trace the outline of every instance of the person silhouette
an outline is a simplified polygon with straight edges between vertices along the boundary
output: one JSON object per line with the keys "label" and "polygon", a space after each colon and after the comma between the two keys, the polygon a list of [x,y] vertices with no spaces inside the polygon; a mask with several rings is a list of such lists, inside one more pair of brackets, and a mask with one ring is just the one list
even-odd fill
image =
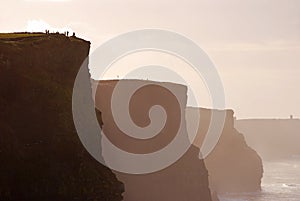
{"label": "person silhouette", "polygon": [[69,32],[68,30],[66,33],[67,37],[69,33]]}

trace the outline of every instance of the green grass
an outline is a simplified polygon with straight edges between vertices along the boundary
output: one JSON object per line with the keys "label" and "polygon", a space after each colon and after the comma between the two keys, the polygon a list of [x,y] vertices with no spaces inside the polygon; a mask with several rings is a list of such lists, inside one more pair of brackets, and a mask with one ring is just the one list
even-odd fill
{"label": "green grass", "polygon": [[20,33],[0,33],[0,39],[3,38],[14,38],[25,37],[40,36],[44,35],[44,33],[35,33],[24,32]]}

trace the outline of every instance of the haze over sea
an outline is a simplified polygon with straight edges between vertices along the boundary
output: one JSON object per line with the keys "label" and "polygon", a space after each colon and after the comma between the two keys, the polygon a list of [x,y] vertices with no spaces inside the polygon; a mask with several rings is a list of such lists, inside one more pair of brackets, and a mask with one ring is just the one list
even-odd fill
{"label": "haze over sea", "polygon": [[262,191],[257,193],[233,194],[224,195],[220,196],[220,201],[300,201],[300,156],[295,156],[288,159],[277,161],[264,161],[264,176],[262,182]]}

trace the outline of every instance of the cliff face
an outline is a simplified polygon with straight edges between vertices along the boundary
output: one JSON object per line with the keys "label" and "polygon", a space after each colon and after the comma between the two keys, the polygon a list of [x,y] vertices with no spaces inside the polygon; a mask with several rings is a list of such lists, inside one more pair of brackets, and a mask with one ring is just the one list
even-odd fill
{"label": "cliff face", "polygon": [[[187,134],[185,120],[186,94],[187,90],[185,86],[169,83],[158,83],[149,81],[127,80],[119,81],[101,81],[96,85],[96,107],[101,113],[101,121],[103,121],[103,131],[110,141],[118,147],[131,153],[141,154],[152,153],[162,149],[170,144],[179,129],[181,129],[181,133],[187,138]],[[183,156],[173,164],[159,171],[151,173],[138,175],[115,172],[119,180],[123,182],[125,188],[124,197],[124,201],[181,201],[185,200],[190,201],[211,201],[210,191],[208,187],[208,175],[203,160],[198,159],[199,149],[195,146],[191,146]],[[114,120],[111,107],[112,101],[112,94],[115,89],[117,84],[123,86],[123,90],[114,93],[119,93],[121,96],[120,100],[126,100],[127,89],[133,86],[139,86],[145,83],[147,87],[134,93],[131,97],[129,108],[124,102],[119,103],[130,112],[130,116],[137,126],[146,127],[151,123],[148,113],[152,105],[161,105],[166,111],[167,119],[163,128],[158,135],[146,140],[133,138],[124,133],[119,128]],[[103,150],[103,154],[104,160],[115,157]],[[166,88],[173,88],[172,92],[176,94],[177,100],[173,100],[176,98],[164,90]],[[120,165],[128,165],[129,161],[118,161]],[[145,163],[143,165],[151,167],[153,163]],[[167,160],[161,156],[154,159]],[[132,168],[141,164],[132,163]],[[117,111],[117,115],[122,115]],[[181,128],[178,127],[182,124]]]}
{"label": "cliff face", "polygon": [[[223,132],[217,144],[211,153],[204,160],[208,170],[210,187],[212,191],[219,193],[234,192],[248,192],[260,190],[260,187],[263,170],[262,161],[258,154],[251,148],[247,145],[243,135],[234,128],[234,122],[233,111],[229,110],[217,112],[226,112],[226,117]],[[200,126],[193,144],[200,147],[207,132],[211,117],[211,110],[194,108],[187,108],[187,122],[194,120],[195,113],[200,113]]]}
{"label": "cliff face", "polygon": [[9,34],[4,37],[0,37],[0,162],[0,200],[34,200],[102,200],[113,201],[122,200],[122,185],[111,171],[94,160],[83,147],[76,133],[72,117],[72,94],[73,84],[78,70],[89,52],[90,43],[74,37],[68,37],[58,34],[39,34],[35,35],[23,34]]}
{"label": "cliff face", "polygon": [[239,131],[243,133],[248,144],[253,148],[261,155],[263,159],[268,160],[277,160],[287,158],[300,156],[300,148],[299,144],[300,138],[299,132],[300,128],[300,119],[248,119],[246,120],[235,120],[235,126]]}

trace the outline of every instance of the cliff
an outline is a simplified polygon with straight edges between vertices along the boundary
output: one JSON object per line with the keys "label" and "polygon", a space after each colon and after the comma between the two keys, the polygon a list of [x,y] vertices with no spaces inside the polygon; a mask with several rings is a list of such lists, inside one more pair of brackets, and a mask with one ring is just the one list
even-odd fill
{"label": "cliff", "polygon": [[[185,138],[165,157],[162,153],[158,155],[151,161],[143,160],[143,162],[129,162],[129,160],[118,160],[116,155],[112,155],[109,151],[105,150],[105,142],[103,145],[103,156],[106,161],[116,158],[119,169],[130,165],[133,170],[137,167],[147,168],[151,169],[159,163],[163,163],[171,159],[173,155],[184,143],[184,139],[191,145],[187,134],[185,120],[185,112],[187,97],[187,89],[185,86],[169,83],[161,83],[149,81],[133,80],[125,80],[117,81],[112,80],[108,81],[102,81],[95,83],[96,107],[101,113],[101,119],[98,119],[103,122],[103,131],[105,135],[115,146],[129,153],[142,155],[143,154],[154,153],[171,146],[171,142],[175,141],[177,130]],[[181,201],[185,200],[192,201],[210,201],[211,198],[208,181],[208,174],[203,160],[199,160],[199,148],[192,145],[179,159],[172,164],[157,171],[144,174],[131,174],[115,171],[118,179],[124,183],[125,188],[124,197],[124,201]],[[129,133],[125,133],[120,129],[115,120],[113,115],[124,117],[122,113],[122,108],[129,112],[134,124],[144,128],[152,124],[158,123],[162,122],[159,115],[151,118],[150,108],[155,105],[159,105],[164,108],[167,117],[162,129],[157,135],[147,139],[138,139],[148,133],[142,132],[135,138],[128,135],[133,131],[134,126],[130,125],[129,129]],[[130,95],[130,101],[128,107],[126,104],[127,95],[132,87],[137,87],[143,86],[132,95]],[[117,93],[117,105],[112,106],[113,94]],[[128,118],[122,118],[121,121],[125,121]],[[113,107],[118,110],[112,112]],[[156,130],[155,126],[150,129]],[[148,156],[144,156],[146,160]],[[121,85],[121,88],[116,87]]]}
{"label": "cliff", "polygon": [[[208,170],[210,187],[212,191],[219,193],[226,193],[248,192],[257,191],[261,189],[260,185],[263,172],[262,160],[258,154],[251,148],[247,145],[243,135],[234,128],[234,119],[232,110],[216,111],[217,112],[226,112],[226,117],[224,127],[220,138],[217,144],[210,154],[204,159],[206,166]],[[204,138],[207,132],[211,119],[212,110],[195,108],[187,108],[187,123],[190,127],[190,122],[194,121],[196,113],[200,114],[200,126],[198,130],[197,135],[193,143],[196,147],[201,147]]]}
{"label": "cliff", "polygon": [[90,42],[74,37],[67,37],[61,34],[38,34],[17,33],[13,34],[0,34],[0,170],[0,200],[7,201],[18,201],[83,200],[117,201],[122,200],[123,185],[117,179],[110,169],[105,167],[93,159],[82,146],[75,129],[72,117],[72,94],[73,84],[78,70],[89,52]]}
{"label": "cliff", "polygon": [[278,160],[286,158],[296,157],[300,157],[300,147],[299,145],[300,137],[299,133],[300,129],[300,119],[246,119],[244,120],[235,120],[235,126],[239,131],[243,133],[248,144],[253,148],[261,155],[264,160]]}

